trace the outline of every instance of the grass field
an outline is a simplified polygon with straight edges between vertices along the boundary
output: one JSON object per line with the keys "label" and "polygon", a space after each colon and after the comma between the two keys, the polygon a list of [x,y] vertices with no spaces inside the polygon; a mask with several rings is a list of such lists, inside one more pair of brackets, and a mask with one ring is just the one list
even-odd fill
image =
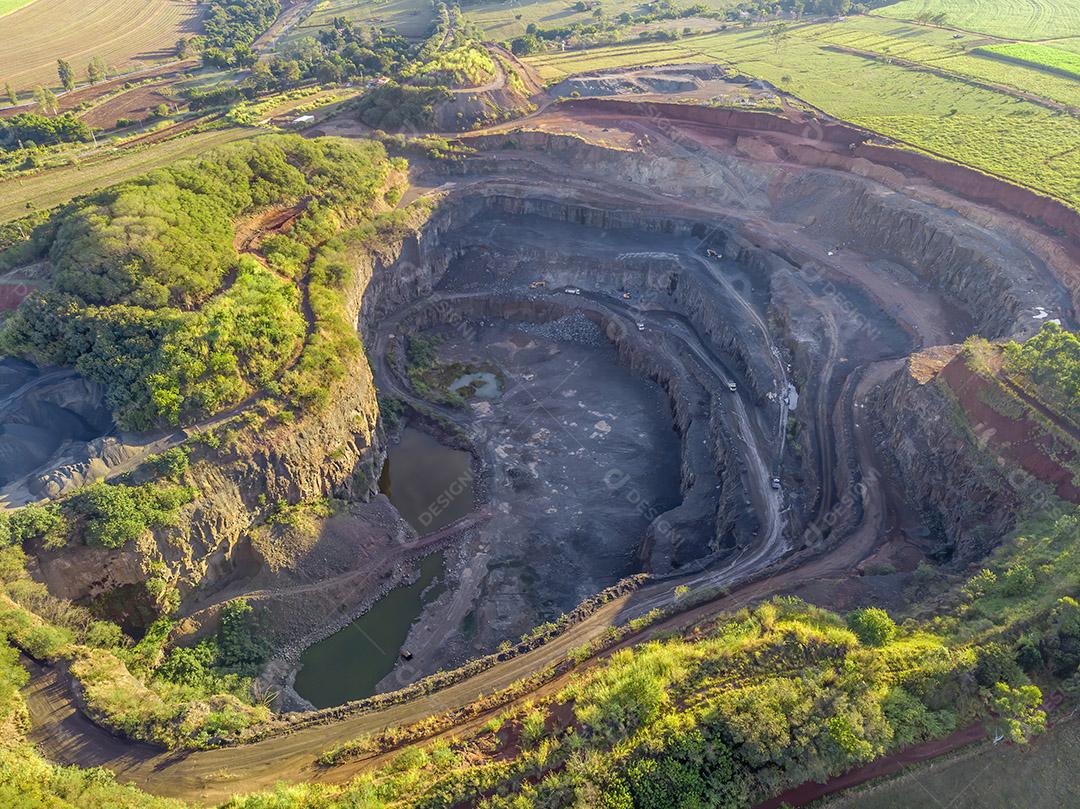
{"label": "grass field", "polygon": [[124,72],[174,58],[175,42],[182,36],[192,36],[200,31],[201,6],[187,0],[36,0],[0,18],[0,83],[8,82],[18,91],[27,91],[38,84],[56,87],[59,83],[56,65],[58,57],[70,61],[80,78],[84,78],[86,67],[94,56],[101,56],[114,72]]}
{"label": "grass field", "polygon": [[29,4],[32,0],[0,0],[0,17],[1,17]]}
{"label": "grass field", "polygon": [[1075,755],[1080,743],[1080,722],[1071,721],[1050,730],[1025,747],[1003,745],[983,748],[974,753],[916,768],[908,773],[874,787],[854,791],[825,803],[820,809],[1000,809],[1059,809],[1076,806]]}
{"label": "grass field", "polygon": [[196,134],[157,144],[147,148],[135,148],[119,151],[115,156],[89,161],[84,164],[51,169],[30,177],[13,179],[0,182],[0,222],[7,222],[28,214],[27,202],[39,209],[47,209],[77,196],[115,183],[182,158],[198,155],[213,147],[256,134],[262,134],[260,130],[245,128],[231,128]]}
{"label": "grass field", "polygon": [[1070,76],[1080,78],[1080,54],[1045,45],[1025,43],[1010,43],[1006,44],[978,48],[977,53],[986,53],[1020,61],[1037,68],[1047,69],[1064,73]]}
{"label": "grass field", "polygon": [[915,20],[921,12],[944,13],[946,25],[999,37],[1032,40],[1080,35],[1080,0],[903,0],[897,3],[875,10],[874,14],[900,19]]}
{"label": "grass field", "polygon": [[405,37],[417,39],[427,36],[432,31],[435,15],[430,0],[322,0],[306,20],[289,31],[282,40],[282,44],[286,45],[306,36],[314,36],[320,28],[328,27],[332,18],[340,16],[365,26],[391,27]]}
{"label": "grass field", "polygon": [[[580,11],[575,9],[573,0],[539,0],[535,2],[483,2],[462,7],[467,18],[481,26],[492,39],[508,39],[524,34],[529,23],[534,23],[541,29],[550,29],[594,21],[591,10]],[[646,13],[646,4],[638,0],[607,0],[601,4],[606,18],[615,18],[625,12],[636,14]],[[702,4],[711,10],[723,11],[736,5],[736,0],[702,0]],[[692,22],[674,21],[680,30],[684,24],[693,27]],[[715,26],[720,24],[710,20]]]}
{"label": "grass field", "polygon": [[1063,75],[1058,75],[1036,67],[1026,67],[977,55],[981,48],[1031,48],[1041,51],[1054,51],[1065,59],[1078,59],[1074,54],[1055,48],[1037,45],[1007,43],[1002,45],[985,46],[985,37],[965,34],[954,40],[952,31],[931,27],[902,23],[883,18],[865,16],[851,18],[843,24],[814,26],[803,30],[802,34],[822,43],[918,62],[932,68],[948,71],[983,82],[1007,86],[1057,102],[1080,107],[1080,83]]}
{"label": "grass field", "polygon": [[632,65],[714,60],[749,75],[761,77],[835,116],[939,155],[1005,177],[1053,195],[1080,208],[1080,120],[1029,102],[958,80],[913,70],[880,59],[870,59],[830,49],[815,37],[820,26],[801,27],[781,49],[776,49],[762,29],[684,38],[676,43],[622,46],[579,52],[541,55],[529,59],[546,78],[555,79],[570,73]]}

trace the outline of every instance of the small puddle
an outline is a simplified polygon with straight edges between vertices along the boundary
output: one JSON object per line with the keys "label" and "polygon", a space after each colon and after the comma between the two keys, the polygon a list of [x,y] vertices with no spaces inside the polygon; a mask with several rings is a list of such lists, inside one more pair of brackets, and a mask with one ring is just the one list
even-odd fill
{"label": "small puddle", "polygon": [[468,386],[473,386],[472,395],[484,399],[493,399],[498,397],[500,393],[498,378],[493,372],[476,372],[463,375],[454,380],[449,387],[450,392],[457,392]]}
{"label": "small puddle", "polygon": [[471,512],[474,505],[474,485],[471,455],[467,452],[446,447],[427,433],[407,427],[402,433],[400,441],[390,449],[380,480],[380,488],[410,525],[421,535],[438,530]]}
{"label": "small puddle", "polygon": [[439,553],[427,557],[421,562],[419,579],[414,583],[393,589],[364,614],[345,628],[308,648],[300,658],[302,667],[296,676],[294,687],[299,694],[318,708],[330,707],[372,695],[378,682],[393,670],[412,623],[426,605],[441,593],[443,586],[439,584],[424,592],[443,571],[444,561],[443,554]]}

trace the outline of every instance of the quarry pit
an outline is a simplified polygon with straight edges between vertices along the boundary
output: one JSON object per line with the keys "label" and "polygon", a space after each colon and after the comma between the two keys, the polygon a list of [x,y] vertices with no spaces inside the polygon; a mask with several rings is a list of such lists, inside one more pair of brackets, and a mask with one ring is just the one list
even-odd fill
{"label": "quarry pit", "polygon": [[[681,105],[580,99],[462,139],[454,160],[411,159],[411,187],[401,204],[425,200],[433,210],[426,223],[378,262],[359,295],[359,330],[381,410],[380,438],[368,449],[365,495],[331,518],[316,542],[281,562],[247,539],[213,551],[184,599],[178,637],[196,638],[226,599],[243,595],[266,611],[277,654],[263,678],[282,693],[282,708],[305,712],[384,693],[508,648],[608,588],[635,582],[612,623],[624,624],[691,592],[702,596],[829,562],[825,570],[851,572],[871,559],[911,569],[932,549],[904,467],[896,462],[895,414],[886,407],[911,353],[960,343],[970,335],[1024,338],[1048,319],[1074,324],[1077,288],[1071,246],[1044,221],[980,203],[979,178],[933,177],[841,127]],[[175,434],[123,435],[108,427],[99,393],[72,374],[13,366],[0,369],[0,452],[25,459],[1,491],[12,504],[66,491],[81,481],[122,472],[180,439]],[[62,596],[81,598],[96,585],[75,554],[62,559],[40,553],[41,576]],[[376,641],[354,625],[387,596],[412,587],[395,612],[393,633]],[[343,663],[334,684],[308,682],[318,647],[324,662],[348,654],[369,666],[358,686]],[[41,418],[63,428],[43,436]],[[404,436],[411,456],[393,454]]]}

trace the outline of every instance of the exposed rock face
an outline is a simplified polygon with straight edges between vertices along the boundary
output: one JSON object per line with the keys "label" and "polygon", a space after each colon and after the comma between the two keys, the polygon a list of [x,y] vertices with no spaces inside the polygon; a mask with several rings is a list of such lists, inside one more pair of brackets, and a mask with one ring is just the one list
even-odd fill
{"label": "exposed rock face", "polygon": [[[701,159],[699,145],[685,143],[683,152],[655,154],[590,144],[576,137],[535,131],[474,138],[481,151],[447,172],[490,176],[445,200],[430,217],[381,244],[351,255],[356,280],[348,291],[348,310],[369,342],[382,316],[432,293],[455,255],[484,247],[483,234],[463,238],[458,231],[486,217],[538,217],[553,223],[576,223],[604,232],[631,231],[693,239],[736,262],[767,298],[776,278],[802,273],[809,262],[796,237],[802,231],[854,246],[866,262],[881,261],[900,283],[934,289],[967,312],[985,335],[1024,334],[1038,303],[1071,312],[1068,296],[1043,264],[1013,244],[949,212],[890,191],[866,178],[822,168],[805,168],[718,150]],[[360,358],[330,396],[331,407],[292,424],[240,429],[237,440],[195,463],[191,471],[200,494],[175,527],[156,531],[152,541],[114,552],[86,549],[40,554],[42,574],[58,593],[73,598],[93,597],[127,586],[140,586],[160,564],[189,607],[256,571],[266,561],[248,537],[252,525],[278,500],[293,504],[328,496],[362,500],[372,491],[382,452],[376,430],[378,404],[369,366]],[[678,564],[727,549],[754,525],[735,526],[734,513],[742,489],[725,449],[732,439],[722,421],[723,400],[663,366],[625,334],[614,339],[624,361],[667,388],[683,446],[683,504],[671,514],[686,531],[653,531],[641,554],[654,569],[661,559]],[[977,554],[985,541],[968,526],[983,523],[994,533],[1009,524],[1011,503],[998,501],[982,516],[988,493],[1000,487],[992,470],[975,470],[974,456],[950,427],[942,391],[900,375],[882,393],[881,413],[888,413],[889,444],[917,496],[942,514],[943,532],[962,557]],[[756,328],[729,295],[717,294],[724,279],[683,272],[678,258],[657,254],[573,256],[553,242],[549,249],[524,248],[517,258],[554,268],[553,282],[615,286],[632,281],[659,294],[718,352],[731,359],[761,405],[776,390],[773,363],[767,352],[747,349]],[[123,443],[105,439],[59,471],[42,478],[35,493],[54,495],[131,461]],[[775,309],[771,325],[797,368],[811,369],[813,323],[798,325]],[[765,220],[784,223],[789,240],[764,238],[758,225]],[[575,177],[557,186],[542,171],[574,165]],[[823,486],[812,469],[796,477],[811,489]],[[669,206],[642,197],[644,190],[671,198]],[[939,415],[922,425],[924,408]],[[520,176],[507,172],[520,160]]]}
{"label": "exposed rock face", "polygon": [[[698,221],[697,235],[715,234],[720,241],[735,236],[753,247],[766,247],[747,226],[746,217],[755,215],[793,224],[856,251],[869,262],[883,260],[895,265],[901,285],[914,279],[943,293],[970,316],[982,335],[1027,337],[1039,327],[1032,317],[1042,306],[1071,320],[1074,308],[1067,287],[1043,261],[1003,235],[943,209],[891,190],[873,180],[841,171],[771,162],[733,153],[705,149],[689,140],[677,140],[683,154],[654,154],[590,144],[578,137],[530,131],[472,139],[489,152],[500,152],[499,162],[482,154],[475,158],[479,167],[488,159],[503,174],[515,151],[541,151],[551,160],[575,167],[576,177],[593,177],[594,181],[644,187],[681,201],[664,207],[665,215],[655,217],[654,228],[676,229],[680,209],[690,219],[688,201],[699,199],[730,210],[730,214]],[[628,215],[581,212],[573,215],[594,218],[605,227],[618,226]],[[794,250],[781,257],[798,267],[804,260]],[[770,245],[779,256],[779,246]]]}
{"label": "exposed rock face", "polygon": [[[1020,501],[1014,485],[1022,482],[999,464],[971,427],[948,385],[939,379],[941,364],[929,374],[914,368],[910,360],[878,391],[870,411],[877,414],[878,428],[884,439],[884,447],[898,469],[909,502],[922,511],[943,559],[951,558],[962,565],[984,557],[1014,527]],[[917,355],[915,363],[924,361]]]}

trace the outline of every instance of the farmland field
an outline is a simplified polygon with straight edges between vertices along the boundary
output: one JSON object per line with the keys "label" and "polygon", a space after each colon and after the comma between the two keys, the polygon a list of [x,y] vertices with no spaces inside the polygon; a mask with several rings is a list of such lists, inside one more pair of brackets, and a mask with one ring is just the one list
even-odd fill
{"label": "farmland field", "polygon": [[84,77],[86,66],[95,55],[104,59],[112,71],[125,72],[173,58],[177,38],[196,35],[200,30],[200,6],[186,0],[36,0],[30,4],[0,18],[0,81],[7,82],[23,94],[37,84],[58,86],[56,64],[58,57],[70,61],[80,78]]}
{"label": "farmland field", "polygon": [[1045,735],[1024,746],[1007,745],[985,746],[970,754],[920,767],[880,785],[841,796],[824,804],[823,809],[937,809],[946,805],[952,809],[1011,809],[1018,806],[1027,809],[1055,809],[1073,805],[1076,787],[1071,775],[1076,750],[1080,740],[1080,724],[1073,720],[1053,728]]}
{"label": "farmland field", "polygon": [[999,37],[1033,40],[1080,35],[1080,0],[904,0],[898,3],[875,10],[874,14],[892,18],[912,20],[923,12],[944,13],[946,25]]}
{"label": "farmland field", "polygon": [[[479,25],[494,39],[509,39],[523,34],[530,23],[536,24],[539,29],[551,29],[593,21],[592,10],[575,10],[573,2],[566,0],[541,0],[527,3],[483,2],[466,6],[463,10],[468,18]],[[642,13],[645,5],[639,0],[611,0],[602,5],[606,18],[614,18],[625,12]],[[736,5],[733,0],[704,0],[703,5],[714,11],[723,11]],[[692,24],[677,20],[678,28]]]}
{"label": "farmland field", "polygon": [[1044,45],[1023,43],[1011,43],[1000,45],[978,48],[977,52],[1006,57],[1010,59],[1021,61],[1037,68],[1042,68],[1060,72],[1080,78],[1080,55],[1053,47]]}
{"label": "farmland field", "polygon": [[214,147],[255,134],[259,134],[260,130],[245,128],[231,128],[200,133],[156,144],[149,148],[130,148],[103,159],[97,158],[84,164],[51,169],[36,175],[0,181],[0,222],[12,221],[28,213],[27,203],[39,209],[47,209],[72,198],[186,157],[192,157]]}
{"label": "farmland field", "polygon": [[424,37],[431,31],[435,17],[432,5],[428,0],[332,0],[322,0],[306,20],[292,28],[283,39],[283,43],[288,44],[306,36],[314,36],[319,29],[329,26],[331,19],[339,16],[361,25],[393,28],[403,36],[416,39]]}
{"label": "farmland field", "polygon": [[852,18],[841,25],[822,25],[800,29],[799,34],[830,45],[908,60],[991,84],[1003,85],[1057,102],[1080,107],[1080,83],[1072,79],[1034,66],[1028,67],[978,55],[981,49],[1015,48],[1051,51],[1059,58],[1080,60],[1074,54],[1048,46],[1009,43],[1001,46],[985,46],[985,37],[965,34],[956,39],[951,31],[932,27],[902,23],[883,18],[866,16]]}

